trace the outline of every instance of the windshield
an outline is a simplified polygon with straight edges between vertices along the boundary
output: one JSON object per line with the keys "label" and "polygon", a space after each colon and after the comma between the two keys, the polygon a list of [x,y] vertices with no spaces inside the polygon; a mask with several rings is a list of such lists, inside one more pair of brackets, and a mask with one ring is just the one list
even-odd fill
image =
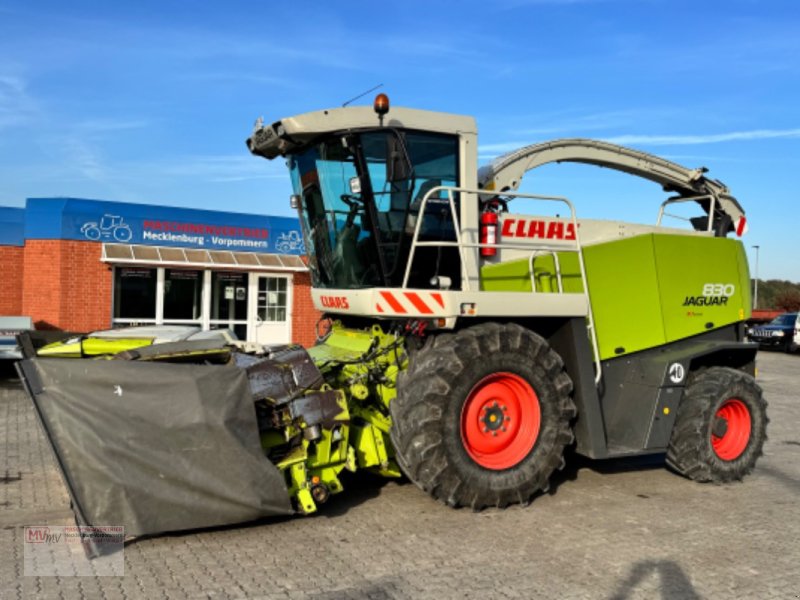
{"label": "windshield", "polygon": [[[384,128],[379,130],[330,136],[288,159],[294,191],[301,199],[300,214],[307,246],[310,268],[315,287],[340,288],[356,288],[400,285],[421,202],[426,193],[436,186],[457,186],[457,137]],[[453,221],[447,203],[447,195],[442,193],[440,198],[429,200],[420,228],[420,240],[455,240]],[[420,269],[414,274],[418,281],[429,280],[442,263],[440,249],[438,259],[434,257],[432,269]]]}
{"label": "windshield", "polygon": [[770,324],[771,325],[782,326],[787,327],[794,326],[797,316],[796,314],[783,314],[775,318]]}

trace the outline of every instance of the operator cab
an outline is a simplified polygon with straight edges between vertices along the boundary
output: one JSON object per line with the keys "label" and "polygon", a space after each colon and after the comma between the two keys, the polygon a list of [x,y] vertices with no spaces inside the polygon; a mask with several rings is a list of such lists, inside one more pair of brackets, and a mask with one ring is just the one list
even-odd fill
{"label": "operator cab", "polygon": [[[286,156],[293,187],[292,203],[299,211],[314,288],[351,289],[401,286],[416,226],[420,226],[418,242],[452,242],[456,240],[455,221],[446,191],[433,191],[421,215],[423,197],[439,186],[454,187],[461,186],[460,133],[475,134],[474,120],[468,117],[401,108],[388,115],[388,98],[381,94],[376,99],[373,112],[366,107],[331,109],[284,119],[270,126],[259,123],[248,143],[251,152],[269,159]],[[446,279],[457,289],[461,286],[461,265],[457,247],[417,246],[408,287],[431,288],[433,278]],[[456,220],[460,216],[459,197],[453,194]]]}
{"label": "operator cab", "polygon": [[[436,186],[458,186],[458,141],[456,136],[391,128],[382,128],[331,134],[316,141],[288,158],[294,192],[299,201],[300,216],[307,243],[309,262],[316,287],[348,289],[370,287],[395,287],[401,284],[413,234],[423,197]],[[455,241],[455,229],[446,198],[434,195],[428,202],[422,217],[420,240]],[[430,257],[434,264],[449,265],[448,273],[437,273],[457,278],[459,270],[450,259],[443,261],[434,248],[425,248],[434,251]],[[411,278],[429,280],[438,271],[434,268],[428,273],[418,269]],[[431,262],[419,260],[420,266]]]}

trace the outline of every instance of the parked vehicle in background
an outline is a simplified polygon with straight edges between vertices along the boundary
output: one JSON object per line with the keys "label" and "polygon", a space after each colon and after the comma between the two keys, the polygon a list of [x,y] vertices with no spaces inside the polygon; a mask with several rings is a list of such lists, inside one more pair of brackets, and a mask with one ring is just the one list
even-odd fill
{"label": "parked vehicle in background", "polygon": [[31,317],[21,316],[2,316],[0,319],[0,359],[18,360],[22,358],[16,336],[26,331],[30,331],[34,329]]}
{"label": "parked vehicle in background", "polygon": [[768,347],[781,349],[787,352],[795,352],[800,346],[800,322],[798,322],[798,317],[800,313],[785,313],[778,316],[766,325],[753,327],[748,330],[748,336],[751,341],[759,343],[761,347]]}

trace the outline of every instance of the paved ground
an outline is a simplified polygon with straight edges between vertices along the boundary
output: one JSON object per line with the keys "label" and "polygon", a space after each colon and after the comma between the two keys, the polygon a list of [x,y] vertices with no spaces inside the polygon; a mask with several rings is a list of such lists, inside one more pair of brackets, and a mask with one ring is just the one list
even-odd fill
{"label": "paved ground", "polygon": [[19,387],[7,381],[0,390],[0,598],[220,598],[243,597],[286,598],[702,598],[800,598],[800,404],[796,392],[800,378],[800,356],[762,353],[759,380],[770,403],[770,438],[756,472],[742,484],[719,486],[694,484],[668,472],[660,463],[593,463],[572,461],[549,495],[538,498],[530,507],[478,513],[441,507],[412,485],[358,478],[317,517],[288,519],[144,540],[127,545],[124,578],[26,577],[22,571],[22,525],[71,523],[67,497],[28,402]]}

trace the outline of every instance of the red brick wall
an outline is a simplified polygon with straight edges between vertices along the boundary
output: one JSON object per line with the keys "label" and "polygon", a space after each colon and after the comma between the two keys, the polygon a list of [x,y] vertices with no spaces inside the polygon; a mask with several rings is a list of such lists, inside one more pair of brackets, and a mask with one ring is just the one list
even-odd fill
{"label": "red brick wall", "polygon": [[23,280],[22,311],[25,315],[31,316],[37,329],[59,329],[60,317],[60,305],[61,283],[60,274],[61,256],[60,247],[61,241],[55,240],[27,240],[25,244]]}
{"label": "red brick wall", "polygon": [[293,304],[292,341],[307,347],[313,345],[316,339],[316,323],[323,314],[314,308],[311,297],[311,283],[309,273],[305,272],[294,273],[293,286]]}
{"label": "red brick wall", "polygon": [[0,316],[4,315],[9,316],[22,315],[23,266],[24,248],[17,246],[0,246],[0,281]]}
{"label": "red brick wall", "polygon": [[101,262],[101,243],[59,240],[27,240],[25,245],[22,302],[22,312],[32,317],[38,329],[60,329],[72,331],[84,331],[109,328],[111,324],[111,302],[112,274],[109,266]]}
{"label": "red brick wall", "polygon": [[[16,286],[0,286],[12,290],[7,297],[0,295],[0,314],[4,313],[8,305],[8,314],[24,314],[32,317],[38,329],[61,329],[71,331],[87,331],[111,328],[111,322],[113,277],[110,265],[101,262],[101,243],[60,240],[27,240],[24,248],[0,247],[0,253],[10,249],[16,252],[16,263],[13,259],[14,252],[0,254],[5,266],[7,254],[12,256],[7,261],[15,270],[9,277],[19,282]],[[316,324],[322,314],[314,308],[311,298],[310,274],[294,273],[293,286],[292,341],[308,347],[316,341]],[[3,268],[4,280],[7,270]]]}
{"label": "red brick wall", "polygon": [[98,243],[74,241],[62,241],[62,261],[61,280],[62,296],[61,307],[62,329],[73,331],[86,331],[111,328],[112,298],[113,274],[111,266],[100,261],[102,245]]}

